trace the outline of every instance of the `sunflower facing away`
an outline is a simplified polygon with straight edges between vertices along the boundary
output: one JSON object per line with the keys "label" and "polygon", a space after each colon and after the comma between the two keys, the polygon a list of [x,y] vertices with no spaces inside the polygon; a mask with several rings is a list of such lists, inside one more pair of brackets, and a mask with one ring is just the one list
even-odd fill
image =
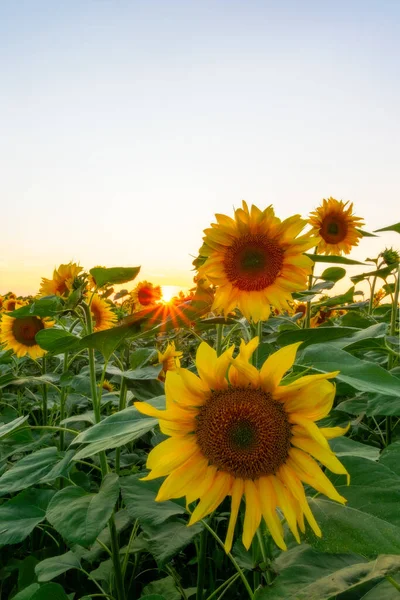
{"label": "sunflower facing away", "polygon": [[136,310],[140,310],[151,307],[161,300],[162,294],[160,286],[155,286],[151,283],[146,281],[142,281],[132,290],[131,295]]}
{"label": "sunflower facing away", "polygon": [[362,235],[356,229],[364,225],[364,221],[359,217],[353,216],[353,204],[344,203],[331,197],[328,199],[323,199],[322,205],[310,214],[309,223],[314,228],[310,232],[320,236],[321,240],[318,245],[318,252],[327,255],[331,254],[335,255],[339,255],[343,253],[350,254],[352,247],[357,246]]}
{"label": "sunflower facing away", "polygon": [[54,270],[52,279],[42,278],[39,294],[42,296],[53,295],[64,296],[68,296],[72,288],[73,281],[82,270],[83,269],[76,264],[71,262],[67,264],[61,264],[58,268]]}
{"label": "sunflower facing away", "polygon": [[34,359],[42,357],[46,352],[37,343],[34,336],[41,330],[52,326],[54,323],[40,318],[36,316],[27,316],[20,318],[14,318],[7,315],[3,315],[0,325],[0,343],[4,343],[6,351],[10,349],[20,358],[27,354]]}
{"label": "sunflower facing away", "polygon": [[112,309],[112,307],[107,301],[102,299],[98,294],[94,294],[91,298],[90,308],[92,316],[93,322],[93,331],[95,332],[105,330],[113,327],[117,320],[117,316]]}
{"label": "sunflower facing away", "polygon": [[167,346],[166,350],[162,353],[158,351],[158,361],[162,368],[158,377],[161,381],[165,381],[166,372],[175,370],[180,367],[180,359],[182,356],[182,352],[175,349],[175,343],[171,341]]}
{"label": "sunflower facing away", "polygon": [[[199,275],[217,286],[212,310],[222,310],[226,315],[237,306],[248,320],[252,318],[255,322],[269,318],[271,304],[280,309],[287,309],[292,292],[305,289],[307,278],[313,262],[302,253],[319,243],[319,238],[312,237],[310,233],[297,237],[307,223],[298,214],[283,221],[276,217],[271,206],[262,211],[253,205],[250,210],[244,200],[243,207],[235,210],[234,219],[220,214],[216,215],[217,222],[205,231],[204,243],[199,252],[204,261],[199,267]],[[200,264],[198,258],[194,264]]]}
{"label": "sunflower facing away", "polygon": [[330,449],[327,440],[344,434],[347,428],[320,428],[314,423],[327,415],[332,407],[336,387],[327,380],[336,376],[337,372],[304,376],[286,385],[280,385],[282,377],[293,364],[299,343],[284,347],[269,357],[259,371],[248,362],[258,343],[257,337],[246,345],[242,342],[238,356],[233,358],[233,346],[217,358],[216,352],[204,342],[198,347],[196,364],[199,376],[184,368],[166,372],[166,411],[159,410],[146,403],[136,402],[135,406],[141,413],[158,418],[161,431],[170,437],[154,448],[148,456],[147,466],[151,471],[144,480],[167,476],[160,488],[156,500],[161,501],[186,496],[187,505],[199,500],[191,515],[190,526],[214,511],[227,496],[231,496],[231,510],[225,547],[230,552],[241,500],[244,495],[246,505],[242,539],[247,550],[263,517],[276,544],[286,550],[281,522],[275,509],[279,508],[296,540],[300,541],[298,530],[305,532],[304,516],[317,536],[322,534],[309,507],[303,487],[304,482],[334,500],[344,504],[345,499],[340,496],[315,459],[335,473],[347,474],[346,470]]}

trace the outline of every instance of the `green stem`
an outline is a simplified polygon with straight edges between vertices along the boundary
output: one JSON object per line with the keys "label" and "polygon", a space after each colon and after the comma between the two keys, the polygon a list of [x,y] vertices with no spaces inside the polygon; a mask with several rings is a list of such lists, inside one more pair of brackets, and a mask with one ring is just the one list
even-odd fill
{"label": "green stem", "polygon": [[216,327],[216,331],[217,335],[216,340],[216,350],[217,356],[220,356],[222,352],[223,331],[223,325],[221,324],[217,324]]}
{"label": "green stem", "polygon": [[259,526],[256,533],[259,545],[263,560],[263,562],[267,563],[268,561],[268,554],[265,545],[265,543],[263,535]]}
{"label": "green stem", "polygon": [[[400,271],[400,263],[399,265],[396,280],[395,289],[392,307],[390,327],[389,332],[390,336],[394,337],[396,333],[396,327],[399,310],[398,306],[399,298]],[[390,445],[392,438],[392,420],[391,416],[386,416],[386,446]],[[388,360],[388,369],[389,371],[393,368],[394,355],[389,353]]]}
{"label": "green stem", "polygon": [[21,431],[25,429],[42,429],[47,430],[62,431],[71,433],[75,435],[77,435],[82,432],[80,432],[80,431],[67,428],[65,428],[58,426],[25,426],[27,427],[22,427],[17,430]]}
{"label": "green stem", "polygon": [[[240,577],[248,593],[250,600],[254,600],[254,595],[249,583],[247,579],[242,570],[230,552],[227,555]],[[209,525],[202,519],[202,523],[209,532],[224,550],[224,543]]]}
{"label": "green stem", "polygon": [[[127,384],[126,379],[122,378],[119,396],[119,406],[118,410],[120,411],[126,409]],[[120,467],[120,461],[121,449],[120,447],[116,449],[115,468],[116,473],[119,475]]]}
{"label": "green stem", "polygon": [[[65,419],[65,403],[67,395],[67,387],[62,387],[60,395],[60,423]],[[66,374],[68,370],[68,351],[64,355],[63,374]],[[60,433],[60,450],[63,451],[64,449],[64,433],[62,430]]]}
{"label": "green stem", "polygon": [[208,529],[204,528],[201,534],[200,539],[200,545],[198,553],[197,581],[196,600],[203,600],[205,577],[206,556],[207,544],[207,530]]}
{"label": "green stem", "polygon": [[259,340],[259,344],[254,353],[253,357],[253,361],[254,366],[258,367],[259,355],[259,349],[262,342],[263,323],[264,322],[260,320],[257,324],[256,329],[256,336],[257,336]]}
{"label": "green stem", "polygon": [[[307,299],[306,308],[306,313],[304,321],[304,327],[306,328],[310,328],[311,314],[311,301]],[[313,279],[315,266],[314,262],[311,269],[311,272],[308,278],[308,286],[307,288],[309,292],[312,289],[313,285]],[[318,249],[319,248],[315,247],[314,251],[314,255],[318,253]]]}
{"label": "green stem", "polygon": [[390,576],[386,576],[387,581],[389,581],[394,588],[399,592],[400,592],[400,584],[399,584]]}
{"label": "green stem", "polygon": [[236,573],[233,575],[216,589],[210,596],[208,596],[206,600],[212,600],[216,595],[217,597],[218,593],[222,591],[222,593],[219,597],[220,599],[223,595],[240,576],[239,573]]}
{"label": "green stem", "polygon": [[[43,420],[43,424],[47,423],[48,412],[47,401],[47,392],[48,392],[46,383],[44,384],[42,388],[42,398],[43,402],[42,406]],[[42,361],[42,375],[46,375],[46,358],[47,357],[43,356]]]}

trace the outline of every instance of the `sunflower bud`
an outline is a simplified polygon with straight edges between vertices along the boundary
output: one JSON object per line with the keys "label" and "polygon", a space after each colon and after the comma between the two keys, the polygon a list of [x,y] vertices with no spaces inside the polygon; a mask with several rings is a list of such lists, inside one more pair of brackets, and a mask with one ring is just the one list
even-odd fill
{"label": "sunflower bud", "polygon": [[398,252],[392,248],[387,248],[380,254],[383,259],[386,265],[395,265],[399,264],[400,258],[399,252]]}

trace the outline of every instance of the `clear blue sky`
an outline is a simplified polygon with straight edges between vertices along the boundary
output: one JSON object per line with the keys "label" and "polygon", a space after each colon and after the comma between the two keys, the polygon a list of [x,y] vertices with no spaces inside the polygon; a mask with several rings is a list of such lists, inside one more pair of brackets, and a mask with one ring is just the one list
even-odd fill
{"label": "clear blue sky", "polygon": [[[305,216],[327,196],[354,201],[356,213],[365,218],[369,230],[400,221],[400,1],[328,1],[90,0],[2,0],[0,7],[0,202],[2,208],[0,246],[0,294],[11,288],[20,293],[36,292],[41,276],[49,276],[56,265],[74,259],[87,268],[97,265],[142,265],[142,276],[161,284],[191,285],[191,259],[201,244],[202,231],[212,220],[215,212],[230,214],[243,198],[263,208],[272,203],[281,219],[298,212]],[[391,244],[400,245],[398,236],[393,233],[374,241],[364,239],[352,256],[361,260]]]}

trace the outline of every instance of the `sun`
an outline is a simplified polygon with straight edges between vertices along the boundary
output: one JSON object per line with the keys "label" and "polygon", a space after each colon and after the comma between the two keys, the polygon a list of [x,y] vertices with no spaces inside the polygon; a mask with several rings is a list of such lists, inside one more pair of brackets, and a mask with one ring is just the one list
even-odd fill
{"label": "sun", "polygon": [[181,289],[177,286],[173,285],[163,285],[165,286],[161,286],[162,294],[162,301],[165,303],[169,303],[172,299],[173,297],[177,296],[180,290]]}

